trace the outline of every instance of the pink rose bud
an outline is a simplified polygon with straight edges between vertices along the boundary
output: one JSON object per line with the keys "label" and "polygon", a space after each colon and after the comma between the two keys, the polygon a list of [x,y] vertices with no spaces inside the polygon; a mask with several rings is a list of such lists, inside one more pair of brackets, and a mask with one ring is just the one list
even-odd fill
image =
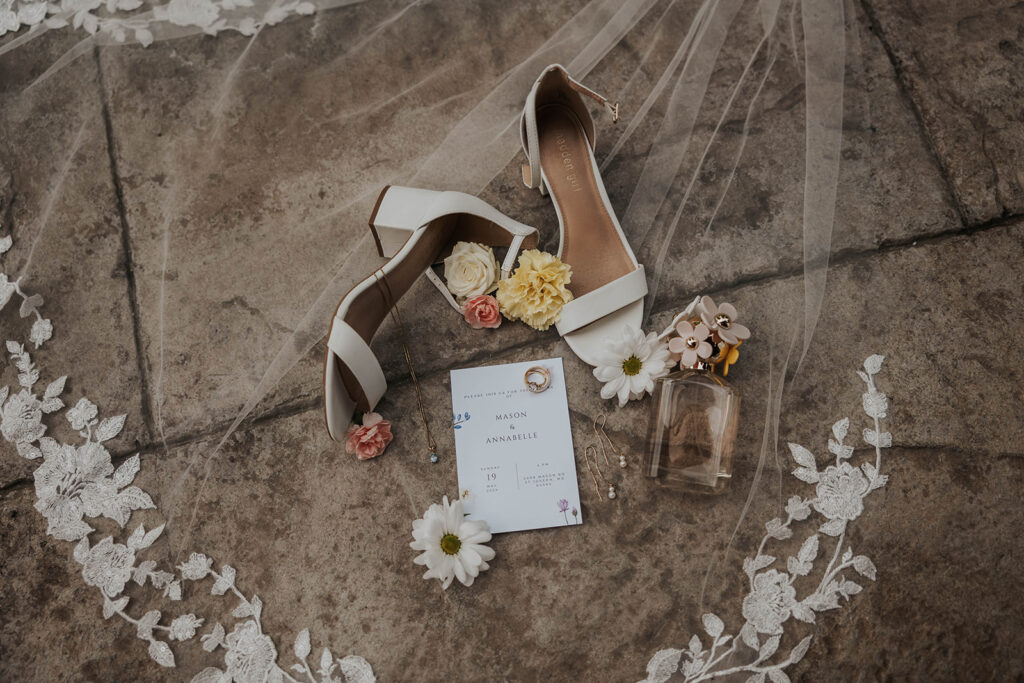
{"label": "pink rose bud", "polygon": [[491,328],[498,328],[501,323],[501,317],[497,300],[491,295],[479,295],[466,300],[462,308],[465,319],[474,329]]}
{"label": "pink rose bud", "polygon": [[359,460],[367,460],[381,455],[393,439],[390,422],[383,419],[381,415],[371,412],[363,415],[363,425],[354,425],[347,431],[346,451],[351,454],[355,454]]}

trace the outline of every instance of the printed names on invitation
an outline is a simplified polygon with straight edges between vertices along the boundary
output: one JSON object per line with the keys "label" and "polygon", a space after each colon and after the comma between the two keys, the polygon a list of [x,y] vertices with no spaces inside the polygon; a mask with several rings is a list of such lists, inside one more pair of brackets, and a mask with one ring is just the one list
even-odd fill
{"label": "printed names on invitation", "polygon": [[[555,359],[455,370],[451,373],[455,438],[460,497],[470,518],[486,520],[493,533],[582,524],[578,484],[561,359]],[[539,394],[526,389],[525,372],[533,366],[544,367],[551,375],[551,385]]]}

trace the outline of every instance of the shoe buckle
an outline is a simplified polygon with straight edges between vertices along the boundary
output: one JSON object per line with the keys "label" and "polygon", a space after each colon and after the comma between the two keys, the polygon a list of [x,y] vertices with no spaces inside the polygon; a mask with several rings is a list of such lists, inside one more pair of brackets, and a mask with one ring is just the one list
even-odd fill
{"label": "shoe buckle", "polygon": [[611,114],[613,123],[617,123],[619,120],[619,101],[612,103],[607,100],[604,101],[605,106]]}

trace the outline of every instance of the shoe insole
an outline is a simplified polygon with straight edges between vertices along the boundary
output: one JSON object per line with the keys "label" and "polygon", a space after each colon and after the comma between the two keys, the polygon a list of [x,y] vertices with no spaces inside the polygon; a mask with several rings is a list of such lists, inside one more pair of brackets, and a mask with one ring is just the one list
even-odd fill
{"label": "shoe insole", "polygon": [[553,104],[541,107],[537,113],[540,162],[552,199],[558,206],[563,224],[561,260],[572,267],[572,278],[569,288],[575,297],[580,297],[634,270],[635,266],[624,246],[602,197],[592,161],[592,151],[583,127],[574,113],[565,105]]}

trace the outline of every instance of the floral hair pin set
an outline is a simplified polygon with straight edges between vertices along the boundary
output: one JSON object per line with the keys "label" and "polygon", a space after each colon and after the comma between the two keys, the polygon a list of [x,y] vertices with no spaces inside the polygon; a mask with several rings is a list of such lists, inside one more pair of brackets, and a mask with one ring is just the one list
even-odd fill
{"label": "floral hair pin set", "polygon": [[476,243],[458,242],[444,262],[445,288],[453,298],[454,306],[474,329],[499,327],[503,316],[510,320],[518,320],[537,330],[546,330],[558,320],[563,306],[574,298],[568,287],[571,281],[571,267],[563,263],[554,255],[534,249],[523,251],[518,257],[518,267],[507,279],[499,279],[499,267],[492,248]]}

